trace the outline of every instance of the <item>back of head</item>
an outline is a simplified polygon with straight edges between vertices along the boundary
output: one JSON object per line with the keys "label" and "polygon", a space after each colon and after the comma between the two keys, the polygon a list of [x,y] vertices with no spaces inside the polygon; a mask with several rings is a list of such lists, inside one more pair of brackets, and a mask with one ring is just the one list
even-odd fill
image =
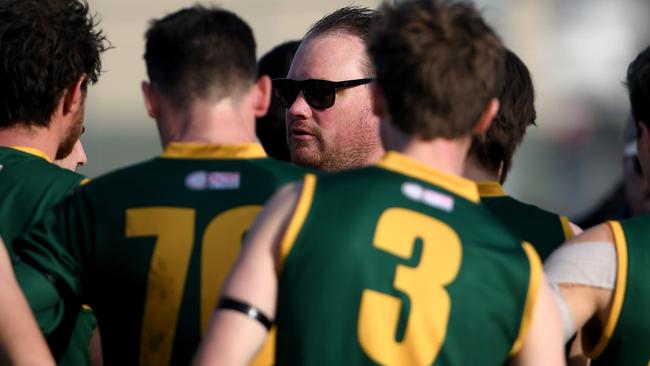
{"label": "back of head", "polygon": [[368,47],[371,58],[375,65],[378,83],[384,94],[393,125],[405,133],[427,140],[441,137],[455,139],[469,134],[490,100],[498,96],[504,67],[505,51],[498,37],[484,21],[478,11],[468,4],[428,0],[408,0],[382,5],[383,19]]}
{"label": "back of head", "polygon": [[66,88],[73,86],[85,74],[92,83],[97,82],[101,69],[100,54],[108,48],[107,43],[100,30],[95,30],[95,20],[88,12],[88,4],[82,0],[1,0],[0,8],[0,129],[22,124],[32,126],[48,126],[56,107]]}
{"label": "back of head", "polygon": [[[650,130],[650,46],[637,56],[637,58],[628,66],[627,77],[627,84],[632,112],[634,120],[638,123],[644,123]],[[637,128],[637,134],[640,132]]]}
{"label": "back of head", "polygon": [[[257,119],[256,128],[256,134],[268,155],[279,160],[289,161],[290,160],[287,142],[285,116],[285,110],[273,96],[267,114],[263,117]],[[263,56],[258,63],[258,76],[267,75],[272,79],[281,78],[285,78],[290,68],[292,60],[301,41],[296,40],[283,43],[277,46]]]}
{"label": "back of head", "polygon": [[185,107],[194,100],[207,100],[215,102],[228,97],[236,99],[255,82],[256,74],[256,59],[255,50],[256,46],[252,31],[244,21],[233,13],[222,9],[205,7],[198,5],[180,10],[161,19],[152,21],[151,25],[146,34],[146,44],[145,59],[149,78],[153,86],[170,100],[176,107]]}
{"label": "back of head", "polygon": [[511,166],[514,153],[522,141],[528,126],[535,124],[536,114],[534,103],[534,89],[530,74],[525,64],[512,51],[507,50],[506,54],[505,71],[503,88],[499,96],[500,106],[499,111],[485,135],[481,137],[476,137],[470,150],[470,155],[474,157],[482,167],[492,173],[498,174],[501,169],[500,181],[503,183]]}
{"label": "back of head", "polygon": [[[365,44],[370,40],[373,28],[379,20],[379,12],[368,8],[357,6],[346,6],[331,13],[322,18],[311,26],[305,35],[304,41],[320,36],[334,34],[340,34],[359,37]],[[372,64],[369,60],[365,60],[364,67],[368,73],[369,78],[374,75],[374,69]]]}

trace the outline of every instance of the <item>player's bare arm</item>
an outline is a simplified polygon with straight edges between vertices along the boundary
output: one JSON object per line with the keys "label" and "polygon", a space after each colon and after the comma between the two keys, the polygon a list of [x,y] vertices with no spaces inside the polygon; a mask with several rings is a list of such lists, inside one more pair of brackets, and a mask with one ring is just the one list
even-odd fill
{"label": "player's bare arm", "polygon": [[[563,245],[546,261],[545,266],[549,279],[554,285],[559,293],[560,306],[563,313],[565,332],[564,337],[566,341],[581,329],[583,344],[593,347],[602,333],[604,325],[607,321],[611,309],[616,269],[616,253],[612,233],[608,224],[602,224],[584,232]],[[575,268],[587,269],[575,272]],[[588,251],[592,255],[585,255]]]}
{"label": "player's bare arm", "polygon": [[563,354],[562,329],[560,318],[552,293],[544,277],[542,283],[538,291],[537,300],[534,306],[531,324],[527,334],[524,339],[521,350],[512,357],[510,364],[518,366],[526,366],[565,365]]}
{"label": "player's bare arm", "polygon": [[0,238],[0,285],[0,331],[0,364],[5,365],[55,365],[49,350],[15,278],[8,256],[4,242]]}
{"label": "player's bare arm", "polygon": [[[302,184],[294,183],[284,187],[271,198],[252,226],[244,245],[241,255],[232,270],[222,293],[222,299],[229,299],[256,309],[272,321],[275,316],[278,280],[278,259],[279,246],[302,190]],[[262,323],[236,310],[217,308],[195,359],[195,365],[247,365],[258,352],[266,338],[268,330]]]}

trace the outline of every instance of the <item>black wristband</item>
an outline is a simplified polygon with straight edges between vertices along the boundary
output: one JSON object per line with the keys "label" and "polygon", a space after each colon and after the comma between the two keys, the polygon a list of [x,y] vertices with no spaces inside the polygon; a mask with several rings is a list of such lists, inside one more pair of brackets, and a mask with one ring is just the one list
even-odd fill
{"label": "black wristband", "polygon": [[249,318],[257,321],[263,325],[268,331],[271,327],[273,323],[262,311],[250,305],[234,299],[227,297],[222,297],[216,309],[227,309],[237,311],[244,314]]}

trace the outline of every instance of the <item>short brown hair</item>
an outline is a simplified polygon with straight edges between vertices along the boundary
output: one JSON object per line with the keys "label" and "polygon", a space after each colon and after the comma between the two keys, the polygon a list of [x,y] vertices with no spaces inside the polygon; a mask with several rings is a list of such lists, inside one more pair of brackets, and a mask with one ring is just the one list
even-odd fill
{"label": "short brown hair", "polygon": [[402,131],[426,140],[442,137],[451,139],[467,135],[475,124],[491,98],[498,97],[504,66],[505,50],[498,37],[484,21],[478,11],[468,4],[428,0],[412,0],[393,3],[385,2],[381,8],[383,17],[369,45],[370,56],[375,65],[378,83],[382,87],[394,125]]}
{"label": "short brown hair", "polygon": [[146,48],[144,57],[146,62],[148,74],[152,84],[178,107],[185,107],[197,99],[210,99],[215,101],[227,97],[237,97],[256,80],[257,73],[256,58],[256,45],[253,33],[247,23],[234,13],[215,7],[205,7],[196,5],[175,12],[161,19],[152,21],[146,33]]}
{"label": "short brown hair", "polygon": [[470,150],[470,155],[474,156],[483,167],[493,173],[497,173],[501,167],[500,183],[503,183],[511,166],[514,153],[522,141],[528,126],[535,124],[536,114],[534,103],[534,88],[529,71],[524,63],[511,50],[506,51],[506,62],[503,88],[499,97],[500,103],[500,109],[484,137],[476,137]]}
{"label": "short brown hair", "polygon": [[[379,13],[375,10],[364,7],[356,6],[346,6],[335,11],[325,16],[311,26],[305,35],[304,41],[326,34],[334,34],[339,33],[359,37],[365,44],[370,40],[373,27],[376,25],[379,19]],[[374,76],[374,67],[368,58],[361,62],[368,77]]]}

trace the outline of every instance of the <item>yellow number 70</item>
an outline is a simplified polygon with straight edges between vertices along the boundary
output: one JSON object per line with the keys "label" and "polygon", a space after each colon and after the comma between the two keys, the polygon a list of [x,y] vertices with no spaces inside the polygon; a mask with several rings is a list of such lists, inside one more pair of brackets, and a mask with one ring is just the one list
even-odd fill
{"label": "yellow number 70", "polygon": [[[170,361],[172,348],[191,255],[195,239],[196,211],[191,208],[160,207],[130,208],[126,212],[126,238],[136,237],[157,236],[148,277],[140,346],[140,365],[167,365]],[[201,240],[201,286],[200,317],[201,335],[205,332],[210,317],[215,307],[219,291],[240,250],[243,235],[261,209],[260,205],[248,205],[227,210],[214,217],[206,227]]]}

